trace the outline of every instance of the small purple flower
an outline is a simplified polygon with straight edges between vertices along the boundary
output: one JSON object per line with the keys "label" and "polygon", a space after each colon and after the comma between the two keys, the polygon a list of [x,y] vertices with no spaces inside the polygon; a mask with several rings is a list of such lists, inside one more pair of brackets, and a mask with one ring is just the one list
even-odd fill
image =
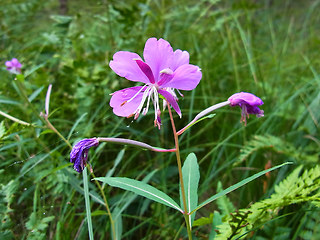
{"label": "small purple flower", "polygon": [[241,92],[239,93],[234,94],[227,100],[230,102],[230,106],[235,107],[233,106],[238,106],[242,108],[241,117],[241,121],[243,121],[246,125],[246,118],[249,118],[249,114],[254,114],[258,117],[263,117],[264,115],[264,111],[258,108],[260,107],[257,107],[264,104],[262,100],[258,97],[253,94],[245,92]]}
{"label": "small purple flower", "polygon": [[[144,83],[143,86],[130,87],[113,93],[110,101],[110,105],[113,109],[114,114],[124,117],[129,117],[133,116],[136,120],[142,110],[143,116],[148,112],[150,100],[154,107],[155,111],[155,118],[154,123],[159,129],[161,124],[159,100],[159,94],[164,98],[164,108],[167,100],[181,118],[181,111],[177,102],[178,99],[175,90],[181,95],[179,90],[191,90],[195,88],[201,80],[202,74],[200,68],[197,66],[189,64],[189,52],[178,49],[174,51],[168,42],[163,39],[149,38],[146,43],[143,54],[144,60],[137,54],[132,52],[122,51],[115,53],[109,65],[116,74],[131,81]],[[144,107],[145,101],[147,105]]]}
{"label": "small purple flower", "polygon": [[74,163],[74,169],[79,172],[79,173],[83,171],[83,170],[86,165],[87,160],[88,156],[88,152],[90,148],[94,146],[98,146],[99,142],[97,138],[91,138],[89,139],[84,139],[75,144],[75,145],[72,149],[71,153],[70,154],[70,162]]}
{"label": "small purple flower", "polygon": [[19,74],[21,73],[21,69],[22,65],[16,58],[14,58],[10,61],[6,61],[5,66],[6,64],[6,68],[10,73],[15,74]]}

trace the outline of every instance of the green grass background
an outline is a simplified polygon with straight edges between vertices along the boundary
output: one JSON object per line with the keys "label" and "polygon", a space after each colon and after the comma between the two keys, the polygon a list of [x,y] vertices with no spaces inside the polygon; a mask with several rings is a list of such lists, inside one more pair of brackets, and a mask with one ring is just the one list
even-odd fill
{"label": "green grass background", "polygon": [[[272,172],[265,192],[262,185],[268,178],[263,177],[230,194],[229,198],[236,208],[243,208],[260,199],[268,197],[273,191],[274,185],[283,179],[299,164],[309,169],[319,163],[320,77],[319,73],[320,17],[320,1],[316,0],[227,0],[187,0],[106,1],[69,0],[67,15],[60,15],[59,0],[3,0],[0,4],[0,110],[27,122],[43,125],[38,116],[43,111],[47,85],[53,84],[50,105],[50,122],[72,143],[86,137],[122,137],[145,142],[154,146],[172,148],[174,143],[167,111],[162,114],[163,125],[160,131],[153,127],[152,113],[135,121],[115,116],[109,104],[110,93],[135,84],[117,76],[107,65],[116,51],[125,50],[142,54],[145,41],[151,37],[163,38],[169,41],[174,49],[188,50],[191,57],[190,62],[202,68],[203,77],[198,87],[190,92],[184,91],[179,103],[183,115],[181,119],[175,115],[178,130],[186,125],[199,111],[216,103],[224,101],[235,92],[244,91],[251,92],[262,98],[265,117],[258,119],[253,115],[245,128],[240,122],[240,110],[227,107],[217,111],[215,118],[205,120],[188,130],[181,139],[180,145],[183,160],[191,151],[197,155],[201,173],[199,192],[200,202],[215,194],[219,180],[225,188],[263,169],[270,160],[272,166],[291,160],[295,165]],[[4,239],[88,239],[82,180],[69,163],[69,147],[52,131],[41,128],[24,127],[0,116],[0,179],[2,200],[0,210],[3,214],[0,236]],[[114,170],[113,176],[129,177],[140,180],[157,168],[149,183],[178,200],[178,173],[174,154],[155,153],[108,143],[90,151],[89,158],[96,176],[105,176],[113,167],[118,156],[119,163]],[[166,207],[117,189],[104,186],[111,206],[122,208],[122,223],[123,239],[177,239],[185,234],[181,216]],[[111,239],[109,220],[102,205],[91,199],[92,218],[95,239]],[[17,57],[23,65],[25,92],[31,103],[26,102],[16,80],[5,69],[4,62]],[[278,137],[282,148],[275,148],[272,141],[264,147],[255,149],[245,158],[241,159],[241,154],[255,135]],[[295,236],[304,206],[294,205],[291,210],[296,213],[287,218],[292,221],[279,221],[278,225],[291,229],[291,236]],[[194,227],[198,239],[207,239],[211,226]],[[196,218],[207,217],[218,207],[213,203],[198,212]],[[95,185],[90,182],[89,187],[92,194],[101,198]],[[261,230],[253,237],[258,239]]]}

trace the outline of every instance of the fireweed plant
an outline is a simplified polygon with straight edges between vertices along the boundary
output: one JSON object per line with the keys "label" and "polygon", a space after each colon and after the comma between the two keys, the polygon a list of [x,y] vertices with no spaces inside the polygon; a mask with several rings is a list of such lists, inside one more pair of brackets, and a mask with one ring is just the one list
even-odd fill
{"label": "fireweed plant", "polygon": [[[244,92],[236,93],[229,97],[227,101],[216,104],[200,112],[192,121],[179,131],[176,130],[171,107],[182,117],[181,111],[178,104],[178,95],[182,95],[179,90],[193,90],[199,83],[202,76],[201,69],[197,66],[189,64],[189,52],[178,49],[174,51],[168,42],[162,39],[150,38],[146,42],[143,54],[143,59],[136,53],[121,51],[115,53],[109,65],[116,74],[133,82],[141,82],[143,86],[136,86],[117,91],[112,94],[110,105],[117,116],[138,118],[141,112],[144,116],[148,111],[151,104],[154,109],[154,125],[160,129],[161,125],[161,116],[160,99],[163,99],[163,110],[167,107],[171,122],[175,145],[174,149],[166,149],[150,146],[149,144],[128,139],[99,137],[84,139],[75,144],[70,154],[70,160],[74,165],[74,169],[79,172],[86,170],[89,149],[94,146],[98,146],[100,142],[111,142],[135,146],[157,152],[175,152],[179,174],[180,194],[180,205],[165,193],[146,183],[132,179],[119,177],[99,177],[94,179],[115,187],[130,191],[177,210],[183,215],[187,229],[188,239],[192,239],[192,225],[197,210],[220,197],[271,171],[289,163],[283,164],[258,173],[212,196],[205,201],[199,204],[197,191],[200,177],[199,167],[195,153],[190,153],[182,165],[179,146],[179,136],[196,123],[208,117],[208,114],[217,109],[228,105],[232,107],[239,106],[241,110],[241,121],[245,124],[250,114],[259,117],[264,116],[264,112],[259,107],[264,103],[260,98],[250,93]],[[115,232],[112,222],[112,234],[114,239],[120,238]],[[92,238],[92,227],[88,221],[90,238]]]}

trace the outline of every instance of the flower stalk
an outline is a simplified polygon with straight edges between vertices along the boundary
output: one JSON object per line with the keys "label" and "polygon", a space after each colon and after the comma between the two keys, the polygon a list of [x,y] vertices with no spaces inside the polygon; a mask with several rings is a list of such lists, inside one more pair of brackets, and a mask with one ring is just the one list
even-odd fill
{"label": "flower stalk", "polygon": [[[40,116],[46,121],[47,127],[54,131],[72,150],[72,146],[68,140],[54,127],[48,119],[49,117],[49,112],[50,98],[52,86],[52,84],[50,84],[47,91],[46,95],[45,104],[45,113],[40,112]],[[107,211],[111,225],[113,237],[113,239],[118,240],[116,237],[115,226],[111,213],[106,196],[103,189],[102,188],[100,183],[96,180],[95,179],[95,184],[96,184],[102,196],[104,201],[104,205]],[[85,177],[87,173],[85,172],[83,175],[84,185],[87,185],[87,177]],[[93,178],[97,178],[94,174],[93,170],[89,172]],[[90,199],[86,200],[86,205],[88,200],[89,202],[89,200]]]}
{"label": "flower stalk", "polygon": [[100,142],[109,142],[121,144],[127,145],[131,145],[139,147],[156,152],[174,152],[176,151],[175,147],[174,149],[165,149],[151,146],[151,145],[141,142],[133,140],[121,138],[109,138],[99,137],[96,139]]}
{"label": "flower stalk", "polygon": [[117,238],[116,233],[114,220],[113,220],[112,216],[108,203],[106,196],[102,188],[100,183],[96,180],[96,177],[93,171],[90,171],[93,178],[101,193],[105,204],[105,207],[109,216],[109,218],[111,225],[112,232],[113,238],[115,240],[120,240],[118,239]]}
{"label": "flower stalk", "polygon": [[177,132],[177,135],[181,135],[183,133],[190,127],[193,125],[199,120],[206,115],[213,111],[217,109],[225,106],[230,104],[230,102],[229,101],[225,101],[214,105],[202,111],[198,114],[196,116],[192,121],[183,128]]}
{"label": "flower stalk", "polygon": [[[174,134],[175,148],[176,155],[178,168],[179,173],[179,177],[181,189],[182,198],[183,202],[184,214],[183,214],[185,219],[188,235],[189,240],[192,240],[191,225],[190,227],[189,215],[187,207],[185,192],[183,177],[182,172],[182,167],[180,153],[179,149],[179,145],[178,134],[177,134],[175,125],[174,121],[170,107],[168,107],[168,109],[170,117],[173,133]],[[167,103],[168,105],[170,104],[168,103]]]}

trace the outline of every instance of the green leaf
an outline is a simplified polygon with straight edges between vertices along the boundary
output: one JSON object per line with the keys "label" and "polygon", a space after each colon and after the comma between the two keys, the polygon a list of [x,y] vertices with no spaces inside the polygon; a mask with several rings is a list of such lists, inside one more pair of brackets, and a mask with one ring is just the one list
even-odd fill
{"label": "green leaf", "polygon": [[217,226],[219,226],[222,222],[222,217],[219,212],[215,211],[214,211],[212,224],[212,228],[209,236],[209,240],[214,240],[217,234],[216,229],[217,231]]}
{"label": "green leaf", "polygon": [[[187,212],[190,213],[193,209],[197,207],[198,201],[198,193],[197,195],[199,181],[200,177],[199,166],[197,162],[197,158],[195,154],[191,152],[187,157],[182,168],[182,173],[183,177],[185,194],[187,207]],[[190,225],[191,227],[194,220],[196,211],[193,214],[189,215],[189,219]],[[184,209],[182,197],[181,185],[180,187],[180,203],[182,208]]]}
{"label": "green leaf", "polygon": [[58,24],[68,24],[72,21],[73,17],[60,15],[51,15],[50,18],[56,22]]}
{"label": "green leaf", "polygon": [[88,227],[89,235],[89,239],[92,240],[94,239],[93,236],[92,217],[91,219],[91,207],[90,203],[89,192],[87,172],[87,168],[85,167],[83,171],[83,184],[85,200],[86,212]]}
{"label": "green leaf", "polygon": [[23,74],[20,74],[16,75],[16,80],[21,81],[19,82],[24,82],[25,79]]}
{"label": "green leaf", "polygon": [[80,116],[72,127],[68,135],[67,140],[71,140],[70,139],[74,131],[79,124],[87,114],[87,112],[85,113]]}
{"label": "green leaf", "polygon": [[253,175],[254,176],[249,177],[234,185],[233,185],[226,189],[214,195],[202,203],[196,208],[190,213],[196,212],[199,209],[211,202],[227,194],[248,183],[265,174],[269,172],[279,168],[286,165],[291,164],[293,163],[291,162],[287,162],[282,164],[266,170],[260,172]]}
{"label": "green leaf", "polygon": [[[236,210],[234,206],[227,196],[226,195],[219,198],[218,198],[216,203],[218,207],[218,208],[221,212],[221,215],[224,216],[229,214],[235,211]],[[223,191],[222,183],[219,180],[217,187],[217,192],[219,192]]]}
{"label": "green leaf", "polygon": [[113,233],[112,236],[113,240],[117,240],[118,239],[120,240],[122,237],[122,220],[121,209],[117,207],[113,210],[112,215],[114,221],[115,227],[115,239]]}
{"label": "green leaf", "polygon": [[0,139],[1,139],[5,136],[6,130],[4,125],[4,121],[3,120],[0,124]]}
{"label": "green leaf", "polygon": [[183,211],[179,206],[173,199],[163,192],[159,190],[148,184],[135,180],[127,178],[115,177],[100,177],[98,178],[94,178],[97,180],[106,183],[111,186],[120,188],[126,190],[131,191],[139,195],[143,196],[152,200],[160,203],[175,209],[183,213]]}
{"label": "green leaf", "polygon": [[202,217],[195,220],[193,224],[193,227],[206,225],[208,224],[212,224],[213,220],[213,213],[210,213],[209,217]]}
{"label": "green leaf", "polygon": [[198,123],[203,120],[208,119],[215,117],[216,114],[214,112],[213,114],[209,114],[199,119],[193,123],[188,126],[184,131],[185,131],[194,125]]}
{"label": "green leaf", "polygon": [[34,91],[28,98],[31,103],[39,94],[40,94],[44,87],[45,86],[41,86],[41,87]]}

